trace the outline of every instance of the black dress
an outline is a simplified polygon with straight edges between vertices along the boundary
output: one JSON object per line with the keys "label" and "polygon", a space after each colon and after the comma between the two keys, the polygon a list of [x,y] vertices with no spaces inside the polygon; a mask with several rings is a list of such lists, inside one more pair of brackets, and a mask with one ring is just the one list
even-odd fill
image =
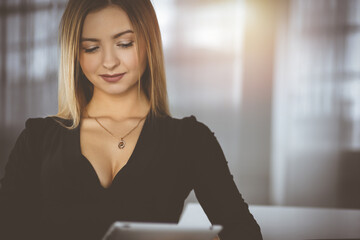
{"label": "black dress", "polygon": [[[0,239],[76,239],[99,240],[114,221],[164,222],[177,223],[183,208],[184,201],[192,189],[212,224],[219,224],[224,227],[220,235],[221,240],[262,239],[259,227],[250,212],[235,184],[220,146],[214,135],[207,126],[196,120],[193,116],[180,119],[169,117],[152,117],[148,114],[134,150],[126,165],[118,172],[109,188],[103,188],[91,163],[82,154],[80,148],[80,126],[73,130],[69,130],[61,126],[53,117],[28,119],[11,152],[5,171],[5,177],[1,180],[0,201]],[[70,120],[58,119],[68,125]]]}

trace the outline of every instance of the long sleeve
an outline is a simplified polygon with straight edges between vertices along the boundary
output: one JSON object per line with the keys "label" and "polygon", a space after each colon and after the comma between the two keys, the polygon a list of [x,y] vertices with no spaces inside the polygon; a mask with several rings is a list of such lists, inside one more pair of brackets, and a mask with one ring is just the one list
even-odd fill
{"label": "long sleeve", "polygon": [[5,170],[5,176],[1,179],[0,200],[0,239],[34,239],[37,228],[39,214],[39,189],[40,187],[38,174],[40,170],[36,162],[36,152],[37,150],[35,146],[36,139],[32,137],[31,130],[32,120],[26,120],[26,127],[21,133],[17,139],[15,145],[11,151]]}
{"label": "long sleeve", "polygon": [[229,170],[228,165],[222,150],[213,132],[205,125],[196,121],[195,117],[190,117],[188,121],[190,133],[189,133],[187,146],[190,146],[191,150],[192,161],[195,167],[193,177],[195,195],[208,217],[212,224],[218,224],[223,226],[223,230],[219,234],[221,240],[240,240],[238,239],[254,240],[262,239],[260,228],[255,220],[249,211],[248,206],[244,201],[236,186],[232,175]]}

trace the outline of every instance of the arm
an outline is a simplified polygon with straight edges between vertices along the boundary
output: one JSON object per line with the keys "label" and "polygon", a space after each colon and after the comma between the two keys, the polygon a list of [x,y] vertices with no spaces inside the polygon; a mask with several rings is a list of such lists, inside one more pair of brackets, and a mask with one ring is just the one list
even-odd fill
{"label": "arm", "polygon": [[204,124],[197,122],[195,118],[190,118],[190,128],[192,150],[190,154],[194,163],[194,172],[193,176],[194,190],[197,198],[212,224],[218,224],[223,226],[223,230],[219,234],[221,240],[240,240],[238,239],[254,240],[262,239],[260,228],[248,209],[248,205],[244,201],[236,186],[227,164],[224,154],[214,134]]}
{"label": "arm", "polygon": [[[16,143],[11,152],[5,169],[5,176],[1,179],[0,200],[0,239],[20,239],[26,236],[24,239],[30,239],[29,236],[33,236],[35,234],[36,224],[38,223],[37,219],[40,214],[39,211],[39,188],[38,179],[34,177],[36,175],[34,153],[35,149],[33,144],[35,139],[31,139],[29,127],[25,128],[18,137]],[[27,127],[28,127],[29,121],[27,121]]]}

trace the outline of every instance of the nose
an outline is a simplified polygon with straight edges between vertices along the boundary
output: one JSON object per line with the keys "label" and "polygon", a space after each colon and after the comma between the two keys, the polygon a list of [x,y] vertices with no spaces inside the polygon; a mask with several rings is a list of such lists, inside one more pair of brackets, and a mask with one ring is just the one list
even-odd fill
{"label": "nose", "polygon": [[120,61],[116,54],[115,50],[110,48],[106,50],[103,57],[103,67],[109,70],[111,70],[118,66],[120,63]]}

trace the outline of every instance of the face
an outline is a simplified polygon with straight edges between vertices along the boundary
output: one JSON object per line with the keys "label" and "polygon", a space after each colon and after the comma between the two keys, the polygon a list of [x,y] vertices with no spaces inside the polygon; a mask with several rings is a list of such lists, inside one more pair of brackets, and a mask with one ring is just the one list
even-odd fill
{"label": "face", "polygon": [[[94,95],[96,94],[95,91],[106,94],[116,95],[123,94],[132,90],[136,90],[139,78],[143,73],[146,67],[146,56],[143,44],[135,42],[135,35],[130,21],[126,13],[120,8],[116,6],[109,6],[101,10],[88,14],[85,19],[81,38],[80,55],[80,65],[84,74],[87,78],[94,86]],[[138,58],[137,50],[141,56]]]}

